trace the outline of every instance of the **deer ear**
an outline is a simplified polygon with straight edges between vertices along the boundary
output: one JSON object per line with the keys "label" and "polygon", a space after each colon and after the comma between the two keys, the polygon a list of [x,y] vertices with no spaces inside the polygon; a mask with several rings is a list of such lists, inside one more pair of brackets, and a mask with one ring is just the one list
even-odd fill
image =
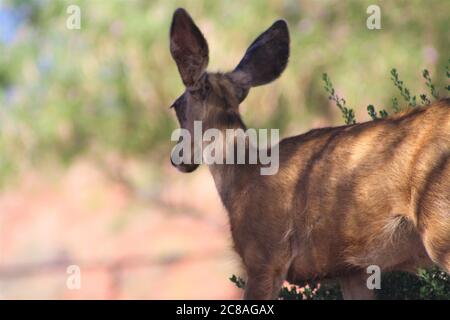
{"label": "deer ear", "polygon": [[244,56],[236,68],[230,74],[233,81],[244,88],[248,88],[261,85],[266,84],[276,79],[284,70],[287,64],[289,56],[289,33],[287,23],[283,20],[278,20],[254,41],[247,50]]}
{"label": "deer ear", "polygon": [[195,24],[187,12],[184,9],[180,8],[174,12],[170,32],[170,52],[177,65],[180,74],[184,84],[187,87],[193,86],[203,73],[204,73],[208,63],[209,52],[207,43],[201,32]]}

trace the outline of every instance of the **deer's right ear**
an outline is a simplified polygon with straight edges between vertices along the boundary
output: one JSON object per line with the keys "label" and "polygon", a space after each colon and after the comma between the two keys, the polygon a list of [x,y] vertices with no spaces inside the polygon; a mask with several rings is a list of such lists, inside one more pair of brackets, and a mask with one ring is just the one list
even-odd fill
{"label": "deer's right ear", "polygon": [[181,77],[186,87],[192,87],[205,71],[208,63],[209,52],[207,43],[201,32],[187,12],[184,9],[180,8],[174,12],[170,32],[170,52],[177,65]]}
{"label": "deer's right ear", "polygon": [[250,45],[241,61],[235,69],[230,75],[234,82],[244,88],[248,88],[265,84],[275,80],[284,70],[287,64],[289,56],[289,33],[287,23],[283,20],[278,20],[269,28],[264,32]]}

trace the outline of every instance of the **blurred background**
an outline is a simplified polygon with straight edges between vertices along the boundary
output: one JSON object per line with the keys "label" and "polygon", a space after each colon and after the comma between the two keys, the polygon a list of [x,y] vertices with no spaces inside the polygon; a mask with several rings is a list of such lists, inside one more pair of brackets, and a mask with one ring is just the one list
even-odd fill
{"label": "blurred background", "polygon": [[[450,2],[445,0],[353,1],[323,0],[215,1],[111,0],[70,1],[54,0],[0,0],[0,299],[106,299],[238,299],[242,293],[227,279],[233,274],[242,275],[239,262],[232,250],[226,213],[221,205],[207,168],[203,167],[189,175],[180,174],[170,165],[171,133],[177,126],[174,114],[168,108],[184,89],[169,51],[168,34],[173,11],[180,6],[188,10],[208,40],[210,48],[210,70],[230,70],[237,64],[250,43],[277,18],[287,19],[291,34],[291,56],[289,66],[280,79],[270,85],[253,89],[240,108],[249,128],[279,128],[282,136],[300,133],[313,128],[344,123],[339,110],[329,102],[322,81],[322,73],[327,72],[338,92],[356,112],[357,121],[368,121],[367,104],[390,111],[392,97],[400,97],[390,79],[390,71],[394,66],[412,92],[427,92],[420,73],[426,67],[435,83],[442,88],[445,83],[445,66],[450,56]],[[381,7],[381,31],[366,28],[367,8],[372,3]],[[68,6],[76,4],[81,10],[81,29],[66,28]],[[69,265],[80,266],[81,288],[73,291],[66,285]]]}

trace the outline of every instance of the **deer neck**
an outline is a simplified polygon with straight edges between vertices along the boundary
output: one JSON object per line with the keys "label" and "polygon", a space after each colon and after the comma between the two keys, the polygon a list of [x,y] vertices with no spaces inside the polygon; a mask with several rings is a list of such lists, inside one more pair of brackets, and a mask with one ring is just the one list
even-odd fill
{"label": "deer neck", "polygon": [[[250,147],[248,143],[243,144],[238,142],[238,139],[236,135],[231,133],[232,132],[236,133],[239,129],[245,132],[247,129],[243,122],[239,121],[233,125],[219,129],[222,139],[222,141],[215,145],[217,150],[222,149],[223,151],[221,161],[207,164],[211,173],[217,189],[222,201],[227,209],[230,211],[230,207],[235,194],[239,192],[246,184],[246,178],[249,174],[254,169],[255,165],[251,166],[244,164],[239,164],[237,160],[238,152],[245,152],[246,157],[248,157]],[[204,152],[208,154],[207,145],[213,148],[215,142],[204,142]]]}

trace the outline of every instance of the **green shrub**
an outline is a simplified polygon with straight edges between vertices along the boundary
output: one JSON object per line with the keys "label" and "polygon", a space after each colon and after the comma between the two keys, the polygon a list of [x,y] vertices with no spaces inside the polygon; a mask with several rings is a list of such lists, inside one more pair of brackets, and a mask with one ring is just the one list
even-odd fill
{"label": "green shrub", "polygon": [[450,299],[450,276],[437,268],[433,268],[429,270],[419,270],[417,275],[404,272],[391,272],[387,273],[382,276],[382,286],[380,290],[377,290],[377,298],[382,299],[396,299],[400,300],[423,299]]}
{"label": "green shrub", "polygon": [[[393,300],[446,300],[450,299],[450,276],[436,267],[429,270],[419,270],[417,275],[405,272],[387,272],[382,274],[381,285],[381,289],[375,291],[376,299]],[[279,298],[285,300],[342,300],[342,295],[338,283],[327,284],[323,285],[316,281],[312,281],[307,283],[296,286],[283,287],[280,291]],[[239,288],[245,289],[245,281],[241,278],[234,275],[229,279]]]}

